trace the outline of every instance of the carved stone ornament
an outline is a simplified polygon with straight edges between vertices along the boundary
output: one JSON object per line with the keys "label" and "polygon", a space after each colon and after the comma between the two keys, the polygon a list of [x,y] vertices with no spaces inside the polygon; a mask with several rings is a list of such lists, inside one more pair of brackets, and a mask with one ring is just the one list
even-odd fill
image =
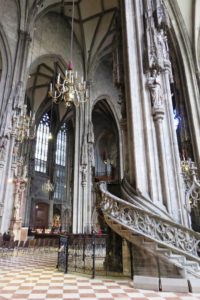
{"label": "carved stone ornament", "polygon": [[86,183],[87,168],[87,165],[81,165],[82,180],[82,184],[85,183]]}
{"label": "carved stone ornament", "polygon": [[8,142],[8,137],[6,136],[4,136],[0,138],[0,160],[3,161],[5,160],[6,153]]}
{"label": "carved stone ornament", "polygon": [[161,245],[165,246],[167,248],[184,253],[188,256],[192,257],[199,258],[198,253],[199,246],[200,242],[200,234],[193,231],[174,222],[165,219],[161,217],[136,206],[121,199],[109,193],[106,188],[104,183],[100,183],[100,190],[102,198],[100,204],[100,206],[104,214],[114,221],[124,226],[132,232],[145,236]]}
{"label": "carved stone ornament", "polygon": [[156,69],[153,69],[151,74],[148,79],[147,84],[148,88],[149,87],[151,98],[152,107],[155,109],[163,107],[163,95],[161,83],[159,79],[159,77],[158,73]]}
{"label": "carved stone ornament", "polygon": [[[189,170],[191,178],[186,181],[186,201],[187,207],[190,212],[191,209],[189,208],[196,208],[198,205],[199,200],[200,202],[200,181],[197,177],[196,173],[197,169],[194,162],[190,161]],[[188,188],[187,184],[191,186]]]}
{"label": "carved stone ornament", "polygon": [[145,52],[144,57],[146,72],[153,68],[156,68],[160,70],[164,70],[167,68],[171,70],[171,66],[169,58],[169,51],[167,37],[167,30],[169,26],[166,11],[161,1],[156,1],[145,0],[144,12],[145,40]]}

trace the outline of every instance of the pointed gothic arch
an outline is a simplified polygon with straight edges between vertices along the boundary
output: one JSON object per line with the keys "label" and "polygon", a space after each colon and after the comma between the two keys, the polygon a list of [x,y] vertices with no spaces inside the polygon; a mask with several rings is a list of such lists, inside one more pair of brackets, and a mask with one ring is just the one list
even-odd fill
{"label": "pointed gothic arch", "polygon": [[11,91],[10,89],[10,85],[12,78],[12,62],[11,53],[7,39],[7,38],[2,26],[0,26],[0,49],[1,61],[2,61],[1,65],[2,69],[1,70],[0,89],[0,116],[1,120],[4,113],[7,105],[8,97]]}
{"label": "pointed gothic arch", "polygon": [[182,82],[181,82],[183,89],[185,101],[188,117],[190,121],[189,125],[191,134],[191,138],[193,149],[194,157],[197,165],[200,165],[200,144],[197,142],[199,138],[200,134],[200,127],[198,123],[200,119],[199,93],[198,85],[198,81],[192,54],[190,45],[191,43],[182,17],[180,13],[178,5],[176,2],[170,0],[166,2],[166,4],[170,18],[173,22],[171,24],[171,29],[169,35],[171,42],[174,46],[174,51],[175,49],[178,64],[180,68],[182,77]]}
{"label": "pointed gothic arch", "polygon": [[96,101],[93,107],[92,114],[92,120],[94,131],[94,135],[95,143],[94,141],[95,163],[95,180],[97,181],[101,180],[110,181],[118,181],[121,179],[120,156],[120,136],[116,118],[110,105],[106,99],[102,98],[101,100]]}

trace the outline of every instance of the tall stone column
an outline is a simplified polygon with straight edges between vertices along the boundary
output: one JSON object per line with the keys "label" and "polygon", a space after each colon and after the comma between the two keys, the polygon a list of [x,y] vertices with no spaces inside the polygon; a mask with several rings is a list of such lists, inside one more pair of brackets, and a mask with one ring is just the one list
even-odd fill
{"label": "tall stone column", "polygon": [[51,196],[49,200],[49,211],[48,222],[48,226],[50,229],[53,223],[53,208],[54,202],[52,196]]}
{"label": "tall stone column", "polygon": [[14,234],[15,240],[19,240],[20,238],[20,234],[22,226],[22,222],[23,218],[22,219],[24,207],[25,190],[26,190],[27,181],[26,179],[19,176],[14,181],[15,188],[14,195],[14,201],[13,214],[12,216],[10,229],[12,230]]}
{"label": "tall stone column", "polygon": [[9,140],[8,136],[2,136],[0,142],[0,203],[3,203],[4,201],[3,197],[4,185],[6,173],[6,166],[7,156],[9,144]]}
{"label": "tall stone column", "polygon": [[86,178],[87,174],[87,165],[82,165],[82,170],[81,168],[82,176],[81,184],[82,188],[82,201],[83,199],[82,208],[82,233],[83,233],[87,230],[88,218],[88,213],[87,196],[87,182]]}
{"label": "tall stone column", "polygon": [[[166,116],[168,120],[168,125],[170,129],[171,127],[170,134],[170,145],[171,151],[173,154],[173,158],[171,162],[171,164],[168,164],[168,168],[172,168],[170,169],[173,170],[174,180],[176,190],[177,198],[176,196],[177,202],[177,206],[179,211],[180,217],[180,221],[183,225],[188,226],[190,226],[190,223],[188,221],[187,210],[185,207],[185,197],[184,193],[183,180],[181,174],[181,168],[180,157],[179,153],[176,133],[174,123],[174,116],[173,112],[172,99],[170,85],[170,81],[171,73],[170,66],[166,66],[162,73],[163,79],[163,91],[166,96],[167,101],[166,102]],[[177,209],[175,208],[177,207],[173,208],[173,202],[172,205],[172,209]]]}
{"label": "tall stone column", "polygon": [[171,209],[170,196],[168,184],[169,184],[168,179],[168,175],[166,163],[165,146],[164,140],[163,125],[163,121],[165,113],[164,106],[164,100],[163,91],[158,72],[155,68],[154,70],[153,68],[151,76],[148,79],[147,85],[148,85],[151,97],[152,111],[153,118],[155,126],[157,146],[158,151],[159,163],[159,169],[161,181],[162,197],[162,201],[165,206],[167,209],[168,213],[172,214],[171,213]]}
{"label": "tall stone column", "polygon": [[[2,160],[0,160],[0,190],[3,190],[3,174],[5,162]],[[1,231],[1,227],[3,212],[3,204],[2,199],[0,194],[0,233]]]}
{"label": "tall stone column", "polygon": [[153,108],[152,110],[153,118],[155,126],[156,134],[157,145],[159,158],[159,166],[161,181],[162,195],[163,199],[163,203],[166,207],[169,214],[171,214],[171,207],[169,190],[168,185],[168,176],[167,172],[166,161],[164,143],[163,126],[164,112],[164,107],[162,106],[159,108]]}
{"label": "tall stone column", "polygon": [[130,251],[128,243],[124,238],[122,241],[122,256],[123,268],[123,272],[124,276],[131,276],[131,258]]}
{"label": "tall stone column", "polygon": [[10,135],[8,150],[6,169],[4,172],[4,176],[2,192],[2,201],[4,206],[3,210],[4,212],[3,214],[1,227],[1,231],[7,231],[10,225],[11,217],[12,217],[13,199],[13,193],[12,195],[13,190],[13,186],[12,183],[8,184],[8,180],[13,178],[13,176],[14,170],[16,166],[14,162],[14,165],[12,160],[16,160],[16,157],[13,157],[13,153],[15,138],[15,136],[12,132]]}
{"label": "tall stone column", "polygon": [[147,174],[148,174],[145,162],[146,161],[145,152],[144,129],[142,107],[143,90],[142,73],[142,54],[140,46],[141,44],[141,39],[140,25],[142,25],[140,17],[140,1],[125,0],[127,1],[122,1],[122,8],[124,23],[124,42],[125,82],[127,126],[127,136],[128,170],[127,170],[129,182],[143,195],[147,194],[148,184]]}

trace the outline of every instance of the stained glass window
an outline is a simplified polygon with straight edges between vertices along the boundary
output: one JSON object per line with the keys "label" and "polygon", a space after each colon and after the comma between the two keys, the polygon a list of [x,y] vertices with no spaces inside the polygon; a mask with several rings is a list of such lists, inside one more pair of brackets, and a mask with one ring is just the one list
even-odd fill
{"label": "stained glass window", "polygon": [[56,164],[55,169],[55,176],[56,180],[55,181],[55,185],[54,198],[58,200],[64,200],[65,194],[65,189],[66,185],[65,181],[66,175],[65,177],[66,169],[66,154],[67,134],[67,127],[66,123],[63,123],[57,135],[56,148],[56,155],[55,160]]}
{"label": "stained glass window", "polygon": [[45,113],[42,117],[39,124],[37,131],[36,143],[35,160],[35,171],[46,173],[47,171],[48,150],[49,137],[50,129],[50,118],[48,113]]}

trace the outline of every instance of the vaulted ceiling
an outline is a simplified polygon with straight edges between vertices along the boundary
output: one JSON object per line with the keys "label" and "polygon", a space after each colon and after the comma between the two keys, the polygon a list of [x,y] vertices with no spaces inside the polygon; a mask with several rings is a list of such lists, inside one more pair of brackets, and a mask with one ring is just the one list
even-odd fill
{"label": "vaulted ceiling", "polygon": [[[116,22],[119,10],[119,0],[74,0],[74,21],[73,28],[76,40],[78,43],[82,52],[82,56],[84,60],[85,68],[88,70],[93,63],[101,58],[111,52],[113,45],[113,35],[116,30]],[[56,13],[64,17],[70,28],[72,24],[73,0],[50,0],[46,1],[39,0],[41,1],[35,1],[29,9],[29,13],[30,17],[35,12],[35,20],[39,19],[45,14],[52,12]],[[37,8],[37,13],[33,10]]]}
{"label": "vaulted ceiling", "polygon": [[[74,39],[78,45],[80,50],[83,63],[83,68],[87,74],[103,59],[107,60],[109,56],[112,61],[113,42],[114,36],[118,27],[117,21],[119,12],[119,0],[74,0],[74,19],[73,23]],[[41,104],[40,99],[45,99],[49,87],[49,83],[52,79],[53,75],[57,73],[59,67],[56,63],[44,58],[42,62],[38,64],[35,68],[31,70],[31,76],[28,81],[27,88],[27,94],[31,102],[31,107],[34,100],[34,110],[37,110]],[[55,14],[64,20],[66,25],[71,31],[72,25],[73,1],[65,0],[58,1],[56,0],[51,0],[45,1],[36,1],[33,3],[29,2],[29,16],[34,14],[35,23],[40,22],[46,15]]]}

